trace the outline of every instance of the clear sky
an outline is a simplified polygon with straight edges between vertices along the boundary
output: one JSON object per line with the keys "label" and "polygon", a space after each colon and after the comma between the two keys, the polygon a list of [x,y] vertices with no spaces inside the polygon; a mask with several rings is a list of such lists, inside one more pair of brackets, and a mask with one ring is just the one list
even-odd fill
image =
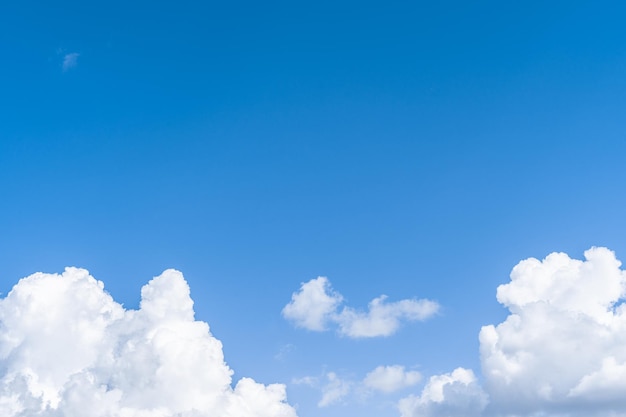
{"label": "clear sky", "polygon": [[[197,319],[208,323],[238,381],[244,375],[264,384],[282,383],[299,416],[399,416],[398,399],[421,393],[431,377],[466,367],[481,384],[490,365],[478,355],[481,326],[501,323],[510,313],[496,298],[496,287],[508,283],[512,267],[525,259],[562,251],[579,260],[591,246],[605,246],[625,260],[626,155],[626,6],[615,2],[319,1],[315,2],[85,1],[36,2],[27,0],[0,5],[0,292],[5,296],[19,279],[36,272],[61,273],[67,265],[86,269],[127,309],[139,308],[141,287],[170,267],[182,272],[189,285]],[[437,302],[438,310],[419,319],[406,313],[391,334],[362,336],[344,311],[366,313],[369,301],[384,294],[393,308],[402,300]],[[317,276],[327,277],[326,286],[318,286],[330,306],[316,323],[305,307],[290,316],[283,308]],[[367,385],[365,376],[378,366],[404,366],[404,385],[387,393]],[[319,404],[333,377],[348,388],[335,401]],[[402,415],[432,415],[416,406]]]}

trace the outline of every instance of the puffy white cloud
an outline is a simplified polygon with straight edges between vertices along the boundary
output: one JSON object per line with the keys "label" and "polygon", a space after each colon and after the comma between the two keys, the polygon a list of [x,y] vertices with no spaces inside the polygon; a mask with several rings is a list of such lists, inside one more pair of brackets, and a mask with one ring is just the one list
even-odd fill
{"label": "puffy white cloud", "polygon": [[62,275],[38,273],[22,279],[0,303],[0,415],[10,417],[205,417],[217,415],[227,417],[295,417],[295,410],[286,403],[285,386],[276,384],[266,386],[244,377],[231,387],[231,370],[224,362],[221,343],[212,336],[206,323],[195,320],[188,286],[180,272],[170,269],[144,286],[139,310],[126,310],[104,291],[102,282],[96,280],[84,269],[67,268]]}
{"label": "puffy white cloud", "polygon": [[585,398],[593,402],[611,401],[613,399],[618,399],[622,400],[623,396],[626,395],[626,363],[618,363],[614,357],[608,357],[603,360],[601,368],[596,371],[584,376],[576,386],[570,390],[569,395],[571,397]]}
{"label": "puffy white cloud", "polygon": [[[484,386],[489,402],[482,415],[499,417],[546,416],[572,417],[577,416],[601,416],[626,417],[626,315],[626,304],[623,304],[626,291],[626,273],[612,251],[605,248],[592,248],[584,253],[585,260],[576,260],[563,253],[552,253],[542,260],[532,258],[522,261],[512,269],[510,282],[497,288],[497,300],[509,309],[510,314],[501,324],[484,326],[479,333],[481,363]],[[455,378],[461,381],[456,390],[435,388],[445,375],[433,377],[420,397],[410,397],[401,401],[400,406],[403,417],[433,416],[430,406],[455,408],[467,400],[467,411],[461,414],[450,411],[436,411],[439,416],[473,415],[477,413],[478,399],[485,398],[474,382],[466,383],[469,379]]]}
{"label": "puffy white cloud", "polygon": [[328,329],[328,324],[333,323],[337,325],[340,334],[353,338],[361,338],[387,336],[391,335],[398,330],[402,321],[423,321],[435,315],[439,309],[438,303],[425,299],[407,299],[395,302],[386,302],[387,297],[383,295],[374,299],[369,303],[367,312],[359,311],[346,306],[339,313],[338,309],[343,301],[343,296],[333,290],[327,278],[319,277],[302,284],[300,290],[292,295],[292,301],[284,307],[282,313],[285,318],[295,323],[296,326],[315,331],[323,331]]}
{"label": "puffy white cloud", "polygon": [[585,261],[572,259],[563,253],[553,253],[541,261],[532,258],[521,262],[511,272],[511,282],[498,288],[497,299],[512,312],[503,323],[483,327],[479,335],[482,369],[494,409],[509,413],[527,414],[542,411],[566,412],[583,407],[587,415],[597,410],[602,415],[626,406],[626,384],[620,381],[626,367],[626,313],[622,301],[626,287],[626,273],[620,269],[621,264],[607,248],[593,248],[585,252]]}
{"label": "puffy white cloud", "polygon": [[422,378],[421,374],[417,371],[405,371],[404,366],[396,365],[390,366],[379,366],[367,374],[363,381],[364,386],[368,388],[387,393],[389,393],[417,384]]}
{"label": "puffy white cloud", "polygon": [[534,303],[545,303],[553,306],[559,310],[580,313],[593,318],[595,321],[609,323],[613,318],[612,306],[624,295],[625,285],[625,274],[620,268],[621,262],[616,259],[613,252],[605,248],[593,248],[585,252],[586,261],[571,259],[566,253],[552,253],[542,261],[532,258],[522,261],[513,268],[510,276],[511,282],[497,288],[497,300],[504,305],[514,314]]}
{"label": "puffy white cloud", "polygon": [[419,396],[410,396],[400,400],[398,407],[401,413],[401,417],[467,417],[480,416],[487,403],[487,397],[478,384],[472,371],[464,368],[457,368],[451,373],[431,377]]}
{"label": "puffy white cloud", "polygon": [[302,284],[299,292],[293,293],[291,302],[283,308],[282,313],[285,318],[294,322],[296,326],[315,331],[321,331],[326,330],[328,321],[330,320],[343,299],[341,295],[332,290],[330,283],[326,277],[319,277]]}

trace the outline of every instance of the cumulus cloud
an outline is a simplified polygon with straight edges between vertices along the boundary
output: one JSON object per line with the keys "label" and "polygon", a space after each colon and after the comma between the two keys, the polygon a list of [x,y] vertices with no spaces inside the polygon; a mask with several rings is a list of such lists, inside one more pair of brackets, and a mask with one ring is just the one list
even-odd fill
{"label": "cumulus cloud", "polygon": [[402,417],[473,417],[480,416],[487,402],[487,397],[478,384],[474,374],[470,369],[458,368],[450,373],[431,377],[419,396],[410,396],[401,400],[398,405]]}
{"label": "cumulus cloud", "polygon": [[390,393],[416,384],[421,380],[422,376],[418,371],[405,371],[404,366],[396,365],[390,366],[379,366],[367,374],[363,381],[363,385],[368,388],[386,393]]}
{"label": "cumulus cloud", "polygon": [[72,53],[68,53],[63,56],[63,60],[61,65],[63,72],[66,72],[73,68],[77,66],[78,62],[78,58],[81,54],[74,52]]}
{"label": "cumulus cloud", "polygon": [[[510,282],[497,288],[497,300],[510,310],[509,316],[500,324],[484,326],[479,334],[482,375],[489,402],[482,415],[489,416],[601,416],[626,417],[626,407],[626,304],[623,304],[626,291],[626,273],[612,251],[605,248],[591,248],[584,253],[585,260],[576,260],[563,253],[552,253],[542,260],[532,258],[522,261],[512,269]],[[444,388],[442,396],[424,395],[405,399],[399,404],[403,417],[430,416],[423,404],[453,405],[458,402],[456,397],[450,397]],[[472,388],[466,399],[474,398],[474,402],[483,397],[477,389]]]}
{"label": "cumulus cloud", "polygon": [[212,336],[206,323],[195,320],[188,286],[180,272],[170,269],[148,283],[141,291],[142,297],[139,310],[126,310],[104,291],[103,283],[94,279],[85,269],[67,268],[62,275],[38,273],[22,279],[0,303],[0,415],[10,417],[205,417],[217,415],[227,417],[295,417],[295,410],[287,404],[284,384],[262,385],[249,378],[241,378],[232,389],[232,371],[224,361],[221,342]]}
{"label": "cumulus cloud", "polygon": [[585,252],[585,261],[573,259],[563,253],[553,253],[541,261],[532,258],[521,262],[511,272],[511,282],[498,288],[496,298],[512,312],[503,323],[483,327],[479,336],[483,374],[495,408],[510,412],[529,413],[541,410],[568,410],[581,407],[591,407],[605,414],[617,406],[626,408],[626,393],[624,383],[616,384],[608,382],[617,380],[626,365],[626,311],[622,303],[626,287],[626,273],[620,269],[621,264],[612,251],[605,248],[593,248]]}
{"label": "cumulus cloud", "polygon": [[322,331],[327,329],[327,324],[332,318],[335,313],[337,308],[343,300],[342,296],[334,291],[326,277],[319,277],[302,284],[299,292],[293,294],[291,302],[283,308],[282,313],[285,318],[292,321],[296,326],[315,331]]}
{"label": "cumulus cloud", "polygon": [[292,295],[292,301],[284,307],[282,313],[285,318],[293,322],[296,326],[315,331],[323,331],[328,329],[328,324],[332,323],[338,326],[338,333],[353,338],[362,338],[388,336],[396,332],[399,328],[402,321],[422,321],[428,319],[438,312],[440,306],[436,302],[425,299],[407,299],[395,302],[386,302],[387,297],[383,295],[374,299],[369,303],[367,312],[356,310],[345,305],[339,313],[339,308],[343,300],[343,296],[332,289],[330,283],[326,277],[319,277],[302,284],[300,290]]}

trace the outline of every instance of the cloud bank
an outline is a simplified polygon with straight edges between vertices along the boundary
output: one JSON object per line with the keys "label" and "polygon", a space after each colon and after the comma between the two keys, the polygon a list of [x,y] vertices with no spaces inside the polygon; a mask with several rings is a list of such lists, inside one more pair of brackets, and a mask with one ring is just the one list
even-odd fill
{"label": "cloud bank", "polygon": [[232,389],[232,371],[224,361],[221,342],[212,336],[206,323],[195,320],[188,286],[180,272],[169,269],[142,288],[140,310],[126,310],[104,291],[103,283],[94,279],[85,269],[67,268],[62,275],[38,273],[22,279],[0,303],[0,415],[10,417],[296,417],[294,409],[286,403],[285,386],[277,384],[264,386],[248,378],[241,378]]}
{"label": "cloud bank", "polygon": [[450,374],[433,376],[420,396],[403,399],[398,406],[403,417],[452,416],[568,416],[603,416],[626,417],[626,304],[623,304],[626,291],[626,273],[612,251],[605,248],[593,248],[586,251],[583,260],[576,260],[563,253],[552,253],[541,261],[533,258],[522,261],[512,269],[510,282],[497,288],[497,300],[509,309],[510,315],[501,324],[484,326],[479,333],[481,366],[484,383],[480,389],[470,370],[457,370]]}
{"label": "cloud bank", "polygon": [[334,290],[326,277],[319,277],[302,284],[298,292],[293,293],[291,301],[282,310],[283,316],[299,327],[314,331],[327,331],[329,324],[337,325],[339,334],[353,338],[367,338],[393,335],[399,328],[402,321],[423,321],[435,315],[439,311],[439,306],[436,302],[425,299],[407,299],[395,302],[386,302],[387,297],[383,295],[374,299],[369,303],[367,312],[356,310],[345,305],[339,313],[339,308],[343,301],[343,296]]}

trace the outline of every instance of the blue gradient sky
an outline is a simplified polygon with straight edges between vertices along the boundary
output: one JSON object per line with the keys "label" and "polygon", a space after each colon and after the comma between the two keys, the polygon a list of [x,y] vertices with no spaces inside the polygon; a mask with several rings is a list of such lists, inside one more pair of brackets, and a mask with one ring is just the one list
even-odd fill
{"label": "blue gradient sky", "polygon": [[[290,403],[298,403],[300,416],[394,415],[383,397],[317,409],[318,392],[291,384],[291,379],[333,370],[358,379],[378,365],[399,364],[418,369],[426,376],[464,366],[479,371],[477,335],[481,325],[500,322],[507,313],[495,300],[495,291],[519,260],[561,250],[579,258],[590,245],[608,246],[625,258],[626,72],[626,7],[615,2],[436,2],[153,2],[20,2],[0,5],[0,289],[5,295],[17,280],[36,271],[57,272],[70,265],[87,268],[120,303],[136,308],[141,286],[168,267],[182,270],[190,285],[198,319],[208,321],[235,372],[263,382],[287,382]],[[358,340],[294,329],[279,313],[300,284],[321,274],[353,305],[361,306],[382,293],[394,300],[414,297],[438,300],[442,313],[427,322],[408,324],[390,338]],[[75,64],[63,69],[65,55],[78,53]],[[287,345],[294,347],[279,359],[274,357]]]}

